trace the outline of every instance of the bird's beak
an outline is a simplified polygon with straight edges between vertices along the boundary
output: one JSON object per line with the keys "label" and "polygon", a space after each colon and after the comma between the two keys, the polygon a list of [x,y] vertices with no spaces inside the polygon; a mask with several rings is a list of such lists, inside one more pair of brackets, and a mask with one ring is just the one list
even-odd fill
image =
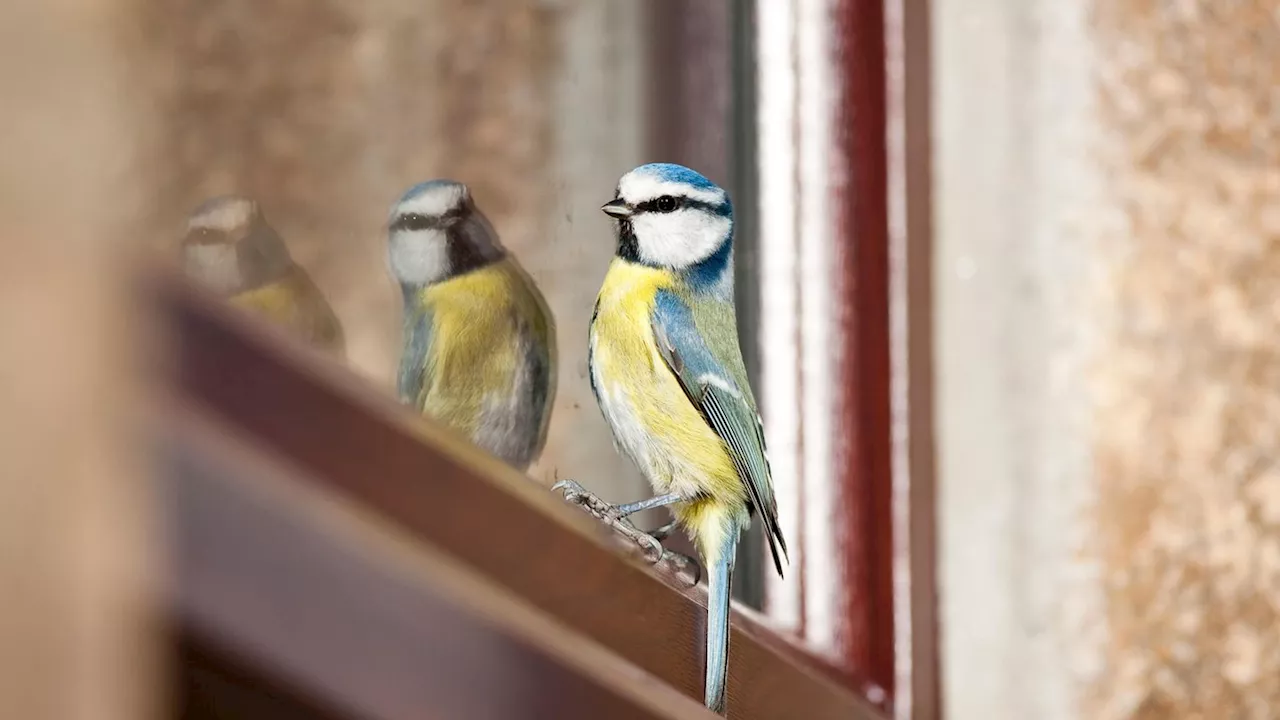
{"label": "bird's beak", "polygon": [[623,199],[615,199],[603,205],[600,209],[605,213],[615,218],[624,219],[632,216],[632,210]]}

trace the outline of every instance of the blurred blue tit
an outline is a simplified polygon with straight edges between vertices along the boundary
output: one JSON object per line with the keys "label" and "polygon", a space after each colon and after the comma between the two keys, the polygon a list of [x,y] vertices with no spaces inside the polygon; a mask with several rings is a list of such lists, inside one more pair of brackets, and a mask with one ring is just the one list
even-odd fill
{"label": "blurred blue tit", "polygon": [[728,194],[697,172],[676,164],[647,164],[622,176],[615,197],[601,209],[616,220],[617,251],[600,289],[589,333],[589,369],[592,388],[619,448],[634,461],[655,490],[654,498],[612,508],[571,481],[559,484],[568,497],[629,533],[640,532],[619,519],[645,509],[665,506],[692,539],[707,568],[709,598],[706,649],[705,703],[714,711],[724,713],[728,654],[730,581],[738,540],[754,515],[761,517],[778,574],[787,551],[779,525],[763,430],[744,367],[737,331],[733,279],[733,214]]}
{"label": "blurred blue tit", "polygon": [[306,271],[294,262],[282,239],[267,221],[258,203],[246,196],[220,196],[205,201],[189,215],[182,247],[183,261],[187,275],[202,285],[226,298],[232,303],[264,318],[312,345],[340,356],[345,354],[344,335],[336,315]]}
{"label": "blurred blue tit", "polygon": [[457,430],[476,444],[523,471],[538,457],[544,447],[555,388],[555,341],[553,320],[546,303],[530,277],[502,247],[491,224],[475,204],[466,185],[441,178],[411,187],[394,206],[389,223],[389,263],[404,298],[403,344],[398,381],[399,398],[417,411]]}

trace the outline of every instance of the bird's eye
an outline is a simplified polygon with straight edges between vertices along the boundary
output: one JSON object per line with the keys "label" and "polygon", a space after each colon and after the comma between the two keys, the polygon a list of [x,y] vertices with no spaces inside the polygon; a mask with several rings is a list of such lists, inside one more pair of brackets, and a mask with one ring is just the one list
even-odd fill
{"label": "bird's eye", "polygon": [[394,229],[413,231],[429,229],[433,224],[432,219],[427,216],[416,213],[408,213],[397,218],[394,224]]}
{"label": "bird's eye", "polygon": [[678,201],[674,196],[660,196],[656,202],[656,208],[659,212],[668,213],[675,211],[679,205]]}

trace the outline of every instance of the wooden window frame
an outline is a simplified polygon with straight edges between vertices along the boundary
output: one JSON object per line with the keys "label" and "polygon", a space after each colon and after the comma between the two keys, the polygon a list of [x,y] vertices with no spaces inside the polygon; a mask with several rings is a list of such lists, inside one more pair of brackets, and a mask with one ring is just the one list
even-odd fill
{"label": "wooden window frame", "polygon": [[[782,523],[793,549],[791,573],[781,581],[765,565],[761,538],[743,544],[739,574],[748,602],[766,594],[765,613],[774,628],[798,637],[813,661],[899,718],[937,718],[940,713],[938,695],[932,422],[929,81],[929,4],[923,0],[798,0],[794,2],[679,3],[663,0],[653,4],[654,62],[650,106],[659,108],[651,143],[657,155],[705,168],[734,191],[738,221],[739,313],[748,365],[760,396],[777,483]],[[712,85],[733,88],[731,101],[703,89]],[[717,31],[730,34],[731,54]]]}

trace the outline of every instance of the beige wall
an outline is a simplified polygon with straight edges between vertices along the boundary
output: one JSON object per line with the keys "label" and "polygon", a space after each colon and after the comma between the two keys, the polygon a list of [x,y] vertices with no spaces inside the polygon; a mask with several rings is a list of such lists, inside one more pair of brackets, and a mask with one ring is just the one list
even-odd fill
{"label": "beige wall", "polygon": [[1090,689],[1090,718],[1270,718],[1280,706],[1280,375],[1280,145],[1274,92],[1280,77],[1280,33],[1274,1],[1190,2],[1155,8],[1143,1],[1095,2],[1095,32],[1100,60],[1100,116],[1108,134],[1102,154],[1116,230],[1102,237],[1112,313],[1095,373],[1098,381],[1096,549],[1102,564],[1102,588],[1110,636],[1104,648],[1105,669]]}
{"label": "beige wall", "polygon": [[1279,453],[1280,323],[1280,148],[1273,97],[1280,70],[1280,35],[1273,2],[1152,3],[1126,0],[1080,4],[1008,0],[935,0],[938,410],[944,671],[947,711],[954,718],[1269,718],[1280,705],[1280,645],[1276,633],[1280,575]]}
{"label": "beige wall", "polygon": [[556,317],[561,362],[558,393],[547,450],[531,473],[542,480],[570,476],[619,500],[639,496],[643,487],[631,466],[616,455],[585,376],[586,331],[596,291],[614,250],[605,217],[598,210],[623,172],[641,161],[643,64],[641,8],[625,0],[558,2],[507,0],[341,0],[264,2],[187,2],[153,3],[148,26],[162,127],[152,149],[157,246],[176,241],[183,214],[207,195],[238,190],[258,197],[301,263],[311,269],[345,324],[352,367],[389,393],[396,360],[400,317],[398,294],[384,267],[382,225],[391,204],[410,183],[446,175],[467,182],[509,247],[540,284]]}

